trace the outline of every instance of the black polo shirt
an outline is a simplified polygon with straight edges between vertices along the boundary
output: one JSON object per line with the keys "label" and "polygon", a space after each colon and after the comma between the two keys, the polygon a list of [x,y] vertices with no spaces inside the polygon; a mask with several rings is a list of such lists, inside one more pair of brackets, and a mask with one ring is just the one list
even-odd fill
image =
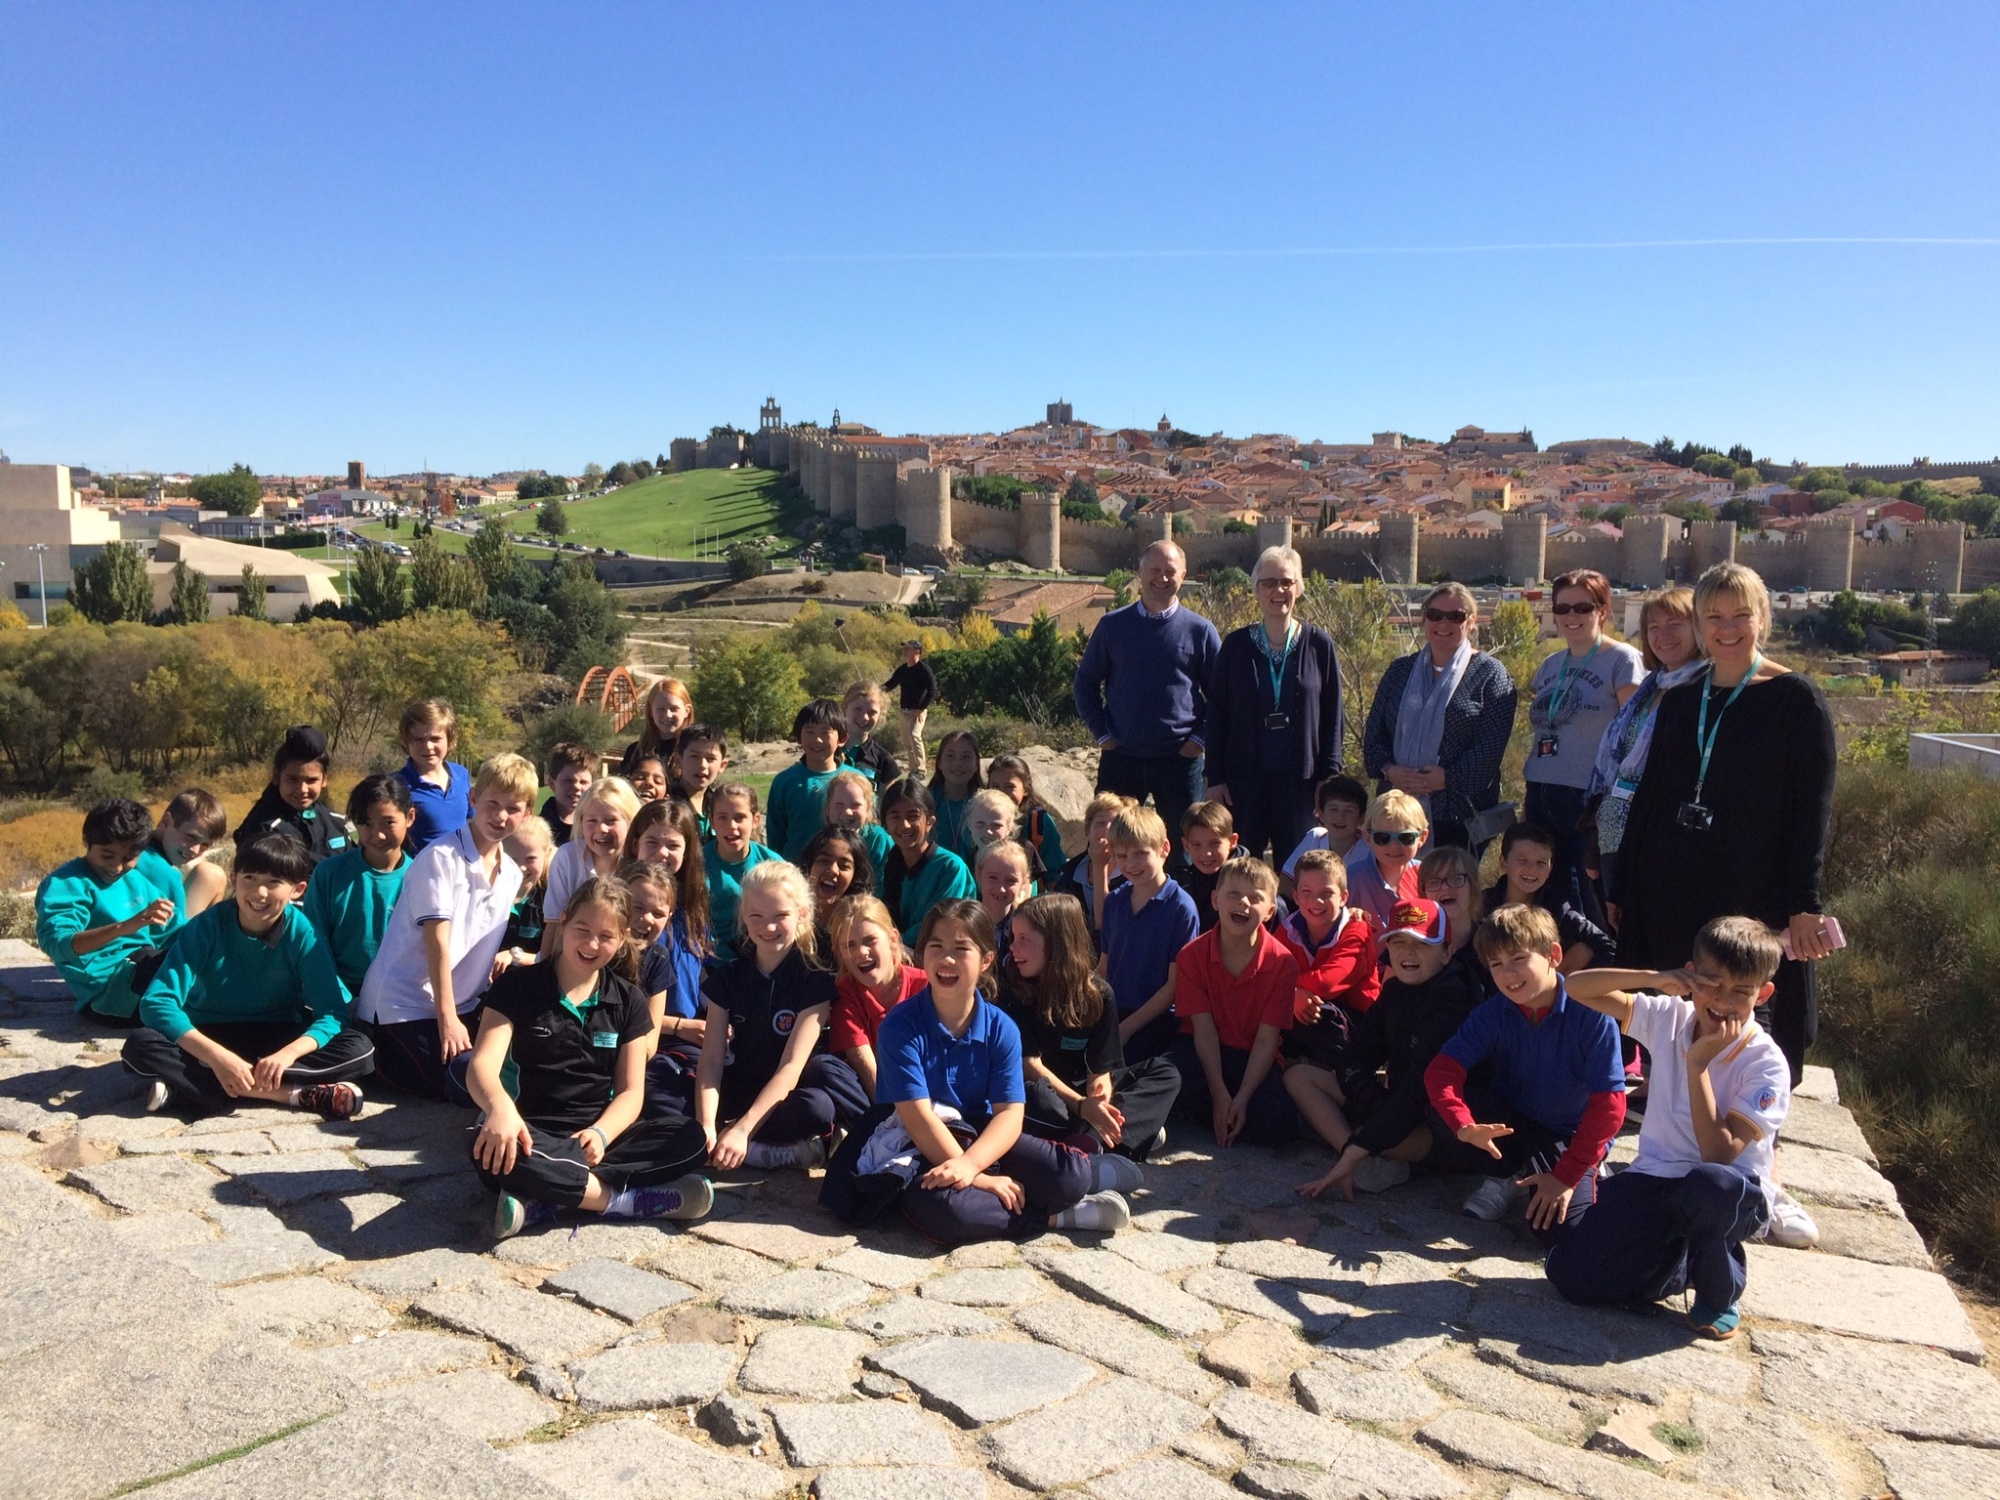
{"label": "black polo shirt", "polygon": [[652,1029],[648,1002],[629,981],[609,972],[601,973],[595,999],[575,1011],[563,1000],[553,961],[510,967],[487,991],[483,1003],[513,1024],[510,1053],[520,1073],[516,1107],[527,1122],[552,1131],[573,1132],[595,1123],[613,1094],[617,1053],[622,1044],[646,1038]]}
{"label": "black polo shirt", "polygon": [[1023,1059],[1038,1058],[1062,1083],[1083,1094],[1091,1077],[1120,1070],[1124,1065],[1119,1030],[1119,1012],[1106,987],[1103,1008],[1095,1024],[1077,1027],[1056,1027],[1043,1020],[1013,985],[1002,984],[1002,1007],[1014,1020],[1021,1034]]}
{"label": "black polo shirt", "polygon": [[[705,1001],[728,1012],[731,1035],[720,1092],[720,1118],[725,1122],[739,1117],[776,1072],[800,1013],[819,1006],[829,1010],[835,997],[835,975],[809,966],[795,947],[770,975],[759,973],[754,948],[726,965],[707,970],[702,986]],[[824,1024],[820,1044],[824,1047]]]}

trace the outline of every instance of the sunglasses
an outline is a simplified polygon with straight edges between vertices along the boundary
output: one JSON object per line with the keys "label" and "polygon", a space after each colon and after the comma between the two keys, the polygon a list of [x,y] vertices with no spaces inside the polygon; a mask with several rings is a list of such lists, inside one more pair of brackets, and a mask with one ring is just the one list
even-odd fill
{"label": "sunglasses", "polygon": [[1465,610],[1446,610],[1435,608],[1425,608],[1424,618],[1431,623],[1449,622],[1455,624],[1464,624],[1469,616]]}
{"label": "sunglasses", "polygon": [[1413,846],[1419,842],[1423,836],[1420,831],[1412,830],[1391,831],[1383,830],[1370,830],[1369,836],[1372,842],[1380,847],[1399,843],[1406,846]]}
{"label": "sunglasses", "polygon": [[1597,607],[1594,603],[1585,602],[1581,603],[1559,603],[1552,606],[1551,613],[1556,616],[1581,615],[1589,615],[1597,613]]}

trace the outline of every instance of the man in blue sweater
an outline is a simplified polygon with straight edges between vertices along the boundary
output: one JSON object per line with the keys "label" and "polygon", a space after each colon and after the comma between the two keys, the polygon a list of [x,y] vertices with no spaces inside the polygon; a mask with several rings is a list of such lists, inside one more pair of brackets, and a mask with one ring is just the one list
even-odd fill
{"label": "man in blue sweater", "polygon": [[1175,543],[1164,539],[1150,546],[1140,560],[1138,602],[1104,615],[1096,625],[1076,673],[1073,690],[1077,708],[1101,748],[1096,791],[1121,793],[1143,802],[1150,795],[1170,834],[1177,839],[1183,815],[1203,791],[1203,740],[1207,706],[1205,684],[1220,649],[1220,637],[1211,622],[1179,604],[1178,595],[1186,576],[1186,557]]}

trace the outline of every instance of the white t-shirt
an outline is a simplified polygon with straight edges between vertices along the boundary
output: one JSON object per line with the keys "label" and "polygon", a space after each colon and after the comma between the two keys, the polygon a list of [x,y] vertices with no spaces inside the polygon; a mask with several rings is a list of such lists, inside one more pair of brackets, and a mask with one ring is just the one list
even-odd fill
{"label": "white t-shirt", "polygon": [[487,883],[469,825],[431,842],[413,860],[357,1000],[356,1013],[361,1020],[385,1024],[436,1018],[421,927],[428,922],[448,919],[453,995],[458,1014],[469,1013],[486,988],[523,880],[520,867],[502,850],[492,884]]}
{"label": "white t-shirt", "polygon": [[550,923],[559,922],[572,895],[595,871],[588,853],[579,840],[574,837],[556,851],[550,862],[542,905],[544,918]]}
{"label": "white t-shirt", "polygon": [[[1643,993],[1632,996],[1634,1009],[1626,1033],[1651,1053],[1647,1103],[1636,1158],[1627,1170],[1658,1177],[1682,1177],[1704,1160],[1692,1126],[1686,1056],[1694,1038],[1695,1008],[1687,998]],[[1750,1123],[1758,1134],[1729,1165],[1737,1172],[1760,1183],[1768,1202],[1774,1199],[1773,1156],[1776,1137],[1789,1109],[1789,1067],[1777,1044],[1752,1021],[1737,1043],[1711,1063],[1707,1073],[1719,1120],[1735,1113]]]}
{"label": "white t-shirt", "polygon": [[1296,867],[1299,859],[1306,852],[1330,848],[1328,830],[1323,826],[1315,825],[1302,839],[1283,864],[1282,873],[1288,878],[1296,879]]}

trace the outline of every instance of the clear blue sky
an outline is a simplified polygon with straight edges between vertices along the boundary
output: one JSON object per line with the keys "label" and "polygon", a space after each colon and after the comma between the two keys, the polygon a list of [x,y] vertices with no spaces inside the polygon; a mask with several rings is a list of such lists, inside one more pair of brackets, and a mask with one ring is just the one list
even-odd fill
{"label": "clear blue sky", "polygon": [[794,416],[842,414],[894,432],[1004,428],[1065,394],[1085,420],[1351,440],[1386,427],[1433,437],[1465,422],[1564,436],[1684,437],[1820,462],[1985,458],[1999,451],[2000,9],[1982,4],[1176,5],[49,5],[0,0],[0,443],[16,460],[169,469],[335,470],[577,468],[645,454],[725,419],[749,426],[767,390]]}

